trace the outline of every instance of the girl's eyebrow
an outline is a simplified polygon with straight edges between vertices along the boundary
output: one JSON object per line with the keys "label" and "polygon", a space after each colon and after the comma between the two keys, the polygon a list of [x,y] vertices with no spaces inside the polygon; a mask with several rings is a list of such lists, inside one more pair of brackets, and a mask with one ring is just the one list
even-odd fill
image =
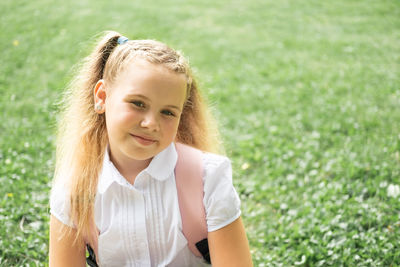
{"label": "girl's eyebrow", "polygon": [[171,109],[175,109],[180,112],[181,112],[181,109],[178,107],[174,105],[168,105],[165,107],[173,108]]}
{"label": "girl's eyebrow", "polygon": [[127,97],[125,98],[138,97],[139,97],[149,101],[151,101],[149,98],[141,94],[129,94],[125,96]]}
{"label": "girl's eyebrow", "polygon": [[[150,101],[152,100],[147,97],[141,94],[130,94],[125,97],[128,98],[137,97],[142,98],[150,102],[152,102]],[[181,110],[178,106],[172,105],[167,105],[164,107],[166,107],[170,108],[175,109],[180,112],[181,112]]]}

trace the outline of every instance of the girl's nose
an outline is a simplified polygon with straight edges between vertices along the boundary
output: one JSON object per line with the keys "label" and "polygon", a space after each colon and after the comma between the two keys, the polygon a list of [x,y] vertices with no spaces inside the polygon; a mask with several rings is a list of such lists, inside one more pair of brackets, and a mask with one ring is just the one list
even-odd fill
{"label": "girl's nose", "polygon": [[150,112],[148,112],[143,118],[141,122],[140,121],[140,125],[142,128],[146,128],[151,131],[159,131],[159,123],[156,115]]}

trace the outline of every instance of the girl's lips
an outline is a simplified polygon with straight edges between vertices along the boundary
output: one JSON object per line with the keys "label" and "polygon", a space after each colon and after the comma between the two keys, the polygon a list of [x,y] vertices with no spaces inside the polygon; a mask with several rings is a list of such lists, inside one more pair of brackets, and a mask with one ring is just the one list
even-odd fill
{"label": "girl's lips", "polygon": [[148,146],[153,144],[157,141],[156,140],[150,139],[149,138],[136,135],[131,134],[132,138],[133,136],[135,140],[140,144],[144,146]]}

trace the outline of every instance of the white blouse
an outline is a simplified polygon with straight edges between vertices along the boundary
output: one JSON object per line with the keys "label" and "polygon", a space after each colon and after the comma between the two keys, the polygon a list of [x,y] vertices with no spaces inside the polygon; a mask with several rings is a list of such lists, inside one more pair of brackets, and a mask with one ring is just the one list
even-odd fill
{"label": "white blouse", "polygon": [[[110,161],[108,153],[105,153],[102,171],[99,178],[98,189],[95,202],[95,222],[100,232],[98,243],[98,261],[100,266],[210,266],[201,259],[192,254],[187,245],[187,241],[182,232],[182,226],[174,174],[174,170],[178,157],[175,147],[172,143],[171,145],[154,157],[149,166],[138,175],[131,186]],[[239,197],[233,186],[231,166],[229,159],[223,156],[209,153],[203,153],[204,172],[203,176],[204,188],[204,204],[206,211],[206,219],[209,232],[217,230],[229,224],[238,218],[241,214]],[[73,226],[69,218],[69,195],[64,186],[59,183],[53,186],[50,202],[50,213],[66,225]]]}

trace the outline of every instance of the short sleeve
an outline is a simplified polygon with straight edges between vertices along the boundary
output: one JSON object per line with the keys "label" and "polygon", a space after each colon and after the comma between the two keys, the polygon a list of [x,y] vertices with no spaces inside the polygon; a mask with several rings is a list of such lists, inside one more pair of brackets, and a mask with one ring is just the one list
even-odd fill
{"label": "short sleeve", "polygon": [[70,206],[69,195],[66,189],[66,186],[63,186],[59,184],[55,184],[52,188],[50,198],[50,213],[54,216],[60,221],[64,224],[70,226],[70,227],[74,227],[70,219]]}
{"label": "short sleeve", "polygon": [[236,220],[241,214],[239,197],[232,183],[232,167],[229,159],[223,156],[209,153],[204,153],[203,161],[204,163],[204,199],[203,199],[206,212],[207,224],[209,232],[215,231],[226,226]]}

